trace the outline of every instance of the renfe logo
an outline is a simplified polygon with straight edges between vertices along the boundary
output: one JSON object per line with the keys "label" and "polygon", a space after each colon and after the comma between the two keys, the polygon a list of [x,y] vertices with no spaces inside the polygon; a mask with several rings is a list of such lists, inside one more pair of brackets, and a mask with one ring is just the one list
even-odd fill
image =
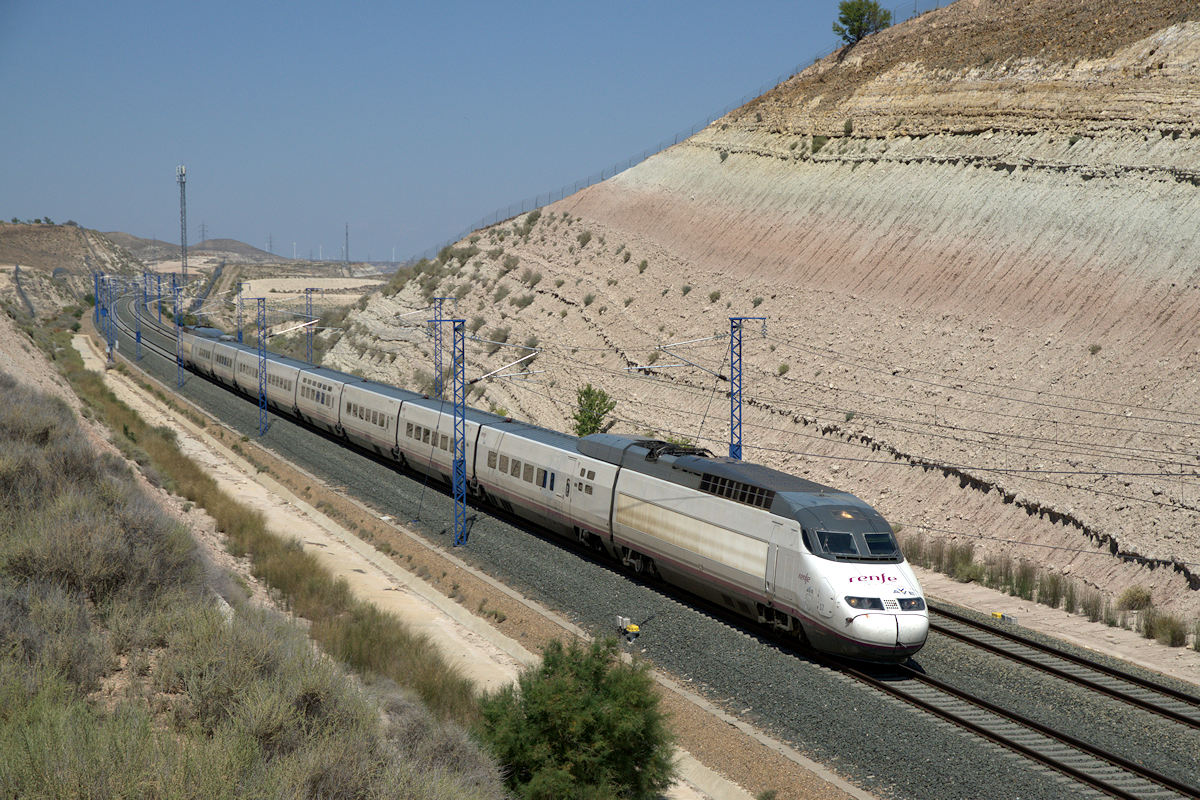
{"label": "renfe logo", "polygon": [[876,575],[856,576],[848,578],[849,582],[893,582],[899,580],[894,576],[890,576],[883,573]]}

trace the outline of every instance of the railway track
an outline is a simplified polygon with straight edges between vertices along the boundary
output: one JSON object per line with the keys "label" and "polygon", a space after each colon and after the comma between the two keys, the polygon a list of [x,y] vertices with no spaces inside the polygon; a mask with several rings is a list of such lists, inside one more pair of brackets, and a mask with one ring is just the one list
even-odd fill
{"label": "railway track", "polygon": [[1170,798],[1200,798],[1200,786],[1185,783],[1144,767],[1131,760],[1097,747],[1010,710],[998,706],[903,664],[883,674],[843,662],[834,662],[835,668],[878,690],[931,713],[968,731],[1012,750],[1030,759],[1060,772],[1095,791],[1097,797],[1105,795],[1130,800],[1166,800]]}
{"label": "railway track", "polygon": [[936,632],[1069,681],[1196,729],[1200,729],[1200,698],[1164,685],[1042,643],[1014,632],[1003,630],[940,607],[930,606],[930,629]]}
{"label": "railway track", "polygon": [[[1173,778],[1139,766],[1133,757],[1127,758],[1107,752],[956,689],[916,670],[904,669],[873,671],[846,664],[833,664],[807,654],[816,665],[840,673],[848,686],[859,680],[879,691],[949,722],[972,735],[956,734],[965,739],[981,738],[997,744],[1069,777],[1076,783],[1063,785],[1062,796],[1107,796],[1161,800],[1168,798],[1200,798],[1200,788],[1177,779],[1191,780],[1187,774]],[[169,361],[174,362],[173,332],[168,325],[159,326],[143,317],[143,344]],[[700,610],[721,625],[741,632],[743,640],[746,635],[742,626],[721,620],[722,615]],[[123,332],[132,337],[132,325],[123,321],[119,314],[118,323]],[[157,343],[145,334],[152,330],[163,338]],[[990,629],[975,636],[981,640],[995,631]],[[943,615],[946,629],[953,622],[948,615]],[[1149,693],[1154,689],[1136,687]],[[1013,641],[1013,647],[1025,645]],[[1130,688],[1125,694],[1137,694]],[[804,660],[792,658],[801,665]]]}

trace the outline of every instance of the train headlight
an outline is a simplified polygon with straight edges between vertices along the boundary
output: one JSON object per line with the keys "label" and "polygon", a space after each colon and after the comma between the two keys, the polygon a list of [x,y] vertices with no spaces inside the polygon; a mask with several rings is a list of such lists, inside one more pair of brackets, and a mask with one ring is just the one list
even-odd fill
{"label": "train headlight", "polygon": [[920,611],[925,610],[926,606],[925,602],[922,598],[916,597],[918,598],[899,598],[899,605],[901,610],[910,611]]}
{"label": "train headlight", "polygon": [[884,606],[881,598],[873,598],[846,596],[844,599],[851,608],[865,610],[883,610]]}

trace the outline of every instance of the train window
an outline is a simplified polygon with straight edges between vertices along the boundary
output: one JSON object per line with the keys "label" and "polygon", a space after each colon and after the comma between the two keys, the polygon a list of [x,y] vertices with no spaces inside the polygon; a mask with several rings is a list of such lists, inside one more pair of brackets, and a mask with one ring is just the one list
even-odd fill
{"label": "train window", "polygon": [[595,474],[594,470],[588,470],[587,475],[587,479],[590,480],[594,480],[595,478]]}
{"label": "train window", "polygon": [[550,473],[549,478],[549,488],[552,492],[554,489],[555,477],[555,473]]}
{"label": "train window", "polygon": [[593,493],[593,488],[591,484],[584,485],[584,490],[585,494],[592,495]]}
{"label": "train window", "polygon": [[868,533],[864,534],[868,550],[870,554],[880,556],[893,556],[898,554],[898,548],[895,540],[891,533],[887,532],[880,532],[876,533]]}
{"label": "train window", "polygon": [[810,540],[808,530],[802,528],[801,532],[803,545],[808,552],[812,552],[813,548]]}
{"label": "train window", "polygon": [[371,414],[371,421],[373,425],[379,425],[378,418],[378,412],[372,409]]}
{"label": "train window", "polygon": [[580,472],[580,476],[581,478],[586,476],[586,469],[582,468],[581,468]]}
{"label": "train window", "polygon": [[411,422],[406,422],[406,436],[412,439],[413,433],[413,426]]}
{"label": "train window", "polygon": [[508,469],[509,463],[509,458],[505,455],[499,455],[499,470],[504,473],[506,473]]}
{"label": "train window", "polygon": [[829,553],[835,555],[858,555],[859,553],[853,534],[844,532],[817,531],[817,536],[822,547]]}
{"label": "train window", "polygon": [[511,476],[519,478],[521,473],[521,463],[518,459],[513,459],[511,463],[511,470],[510,472]]}
{"label": "train window", "polygon": [[488,468],[495,469],[497,464],[497,455],[495,451],[489,451],[487,458],[487,464]]}
{"label": "train window", "polygon": [[443,450],[449,450],[448,443],[448,435],[442,434],[440,440],[440,448]]}
{"label": "train window", "polygon": [[542,488],[546,488],[546,471],[541,468],[537,468],[536,474],[535,483]]}
{"label": "train window", "polygon": [[534,465],[527,463],[524,466],[523,480],[527,482],[532,483],[534,479]]}
{"label": "train window", "polygon": [[430,443],[430,435],[431,431],[428,429],[422,429],[422,441],[425,445]]}

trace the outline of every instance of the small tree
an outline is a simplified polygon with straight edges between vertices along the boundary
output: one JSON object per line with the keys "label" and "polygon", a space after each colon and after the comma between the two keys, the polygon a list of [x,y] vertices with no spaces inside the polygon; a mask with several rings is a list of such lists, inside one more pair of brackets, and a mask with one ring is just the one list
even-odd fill
{"label": "small tree", "polygon": [[482,736],[508,772],[507,786],[519,797],[529,800],[557,800],[561,798],[627,798],[634,800],[657,798],[671,783],[675,767],[671,761],[672,737],[646,664],[621,662],[617,642],[611,638],[590,644],[551,642],[544,648],[542,664],[523,670],[516,687],[508,686],[481,701]]}
{"label": "small tree", "polygon": [[882,8],[875,0],[842,0],[839,5],[839,20],[833,24],[833,32],[842,38],[847,44],[852,45],[869,35],[890,26],[891,22],[891,12]]}
{"label": "small tree", "polygon": [[607,430],[613,424],[605,419],[615,408],[616,402],[604,390],[596,388],[589,383],[577,390],[577,407],[573,415],[575,435],[582,437]]}

